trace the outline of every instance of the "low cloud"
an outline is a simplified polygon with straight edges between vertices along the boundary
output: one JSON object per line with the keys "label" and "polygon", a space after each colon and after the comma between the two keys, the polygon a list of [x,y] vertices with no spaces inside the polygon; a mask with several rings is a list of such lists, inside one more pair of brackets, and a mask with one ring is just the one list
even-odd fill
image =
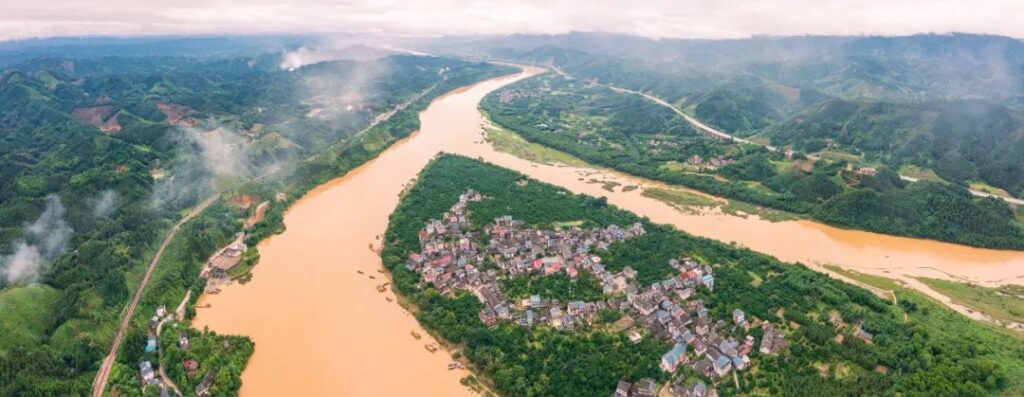
{"label": "low cloud", "polygon": [[32,283],[37,281],[44,267],[51,261],[65,252],[73,234],[73,230],[68,226],[65,217],[65,208],[57,195],[49,195],[46,199],[45,209],[37,219],[24,225],[24,238],[12,243],[12,254],[2,258],[0,265],[4,279],[8,284]]}
{"label": "low cloud", "polygon": [[93,215],[99,218],[108,218],[116,210],[118,205],[120,202],[120,196],[116,191],[108,189],[108,190],[103,191],[93,206]]}
{"label": "low cloud", "polygon": [[779,0],[760,2],[737,0],[651,0],[646,2],[563,0],[474,1],[440,0],[434,2],[359,0],[327,2],[316,0],[295,0],[287,3],[274,0],[147,0],[104,0],[101,7],[89,1],[54,0],[44,2],[8,1],[0,18],[0,39],[56,36],[109,35],[287,33],[336,32],[411,35],[544,33],[564,33],[570,31],[596,31],[633,34],[653,37],[734,38],[759,34],[782,35],[824,34],[871,34],[896,35],[952,31],[999,34],[1024,37],[1024,10],[1018,0],[965,1],[961,0]]}
{"label": "low cloud", "polygon": [[155,208],[180,209],[191,206],[212,194],[217,190],[244,179],[254,178],[286,167],[288,159],[276,159],[258,158],[251,152],[249,139],[243,133],[230,126],[208,121],[201,127],[179,127],[173,131],[177,140],[177,157],[172,163],[173,167],[165,178],[157,183],[152,194],[151,205]]}
{"label": "low cloud", "polygon": [[282,55],[282,60],[279,66],[283,70],[293,71],[307,65],[313,64],[336,59],[336,54],[332,51],[320,49],[314,49],[304,46],[302,46],[296,50],[287,52]]}
{"label": "low cloud", "polygon": [[305,66],[328,61],[344,60],[359,61],[373,61],[397,53],[416,55],[427,55],[422,53],[395,47],[386,39],[377,37],[340,35],[325,35],[318,38],[315,44],[304,45],[294,50],[284,52],[279,67],[285,70],[294,71]]}

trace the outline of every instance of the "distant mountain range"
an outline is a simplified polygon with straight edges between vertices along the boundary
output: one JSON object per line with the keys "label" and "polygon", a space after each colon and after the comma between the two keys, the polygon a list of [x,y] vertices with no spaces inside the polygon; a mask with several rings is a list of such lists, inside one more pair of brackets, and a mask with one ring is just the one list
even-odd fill
{"label": "distant mountain range", "polygon": [[421,43],[432,52],[502,59],[554,66],[574,76],[657,95],[712,126],[742,136],[758,136],[776,145],[816,150],[827,145],[897,167],[908,164],[934,170],[946,180],[960,184],[977,179],[1022,196],[1024,190],[1024,41],[1008,37],[964,34],[920,35],[897,37],[843,37],[835,36],[757,37],[734,40],[658,40],[611,34],[572,33],[561,35],[517,35],[501,37],[464,37]]}

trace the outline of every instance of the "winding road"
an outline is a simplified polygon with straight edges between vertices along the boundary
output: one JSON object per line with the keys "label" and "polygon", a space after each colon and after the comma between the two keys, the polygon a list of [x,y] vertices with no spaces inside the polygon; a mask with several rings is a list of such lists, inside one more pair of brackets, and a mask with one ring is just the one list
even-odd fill
{"label": "winding road", "polygon": [[[638,95],[643,97],[655,103],[668,108],[672,110],[686,121],[699,130],[709,135],[730,141],[754,145],[762,146],[771,151],[778,151],[779,149],[773,146],[756,142],[741,138],[714,128],[709,126],[679,109],[668,102],[658,97],[642,92],[619,87],[603,83],[598,84],[617,92]],[[1024,205],[1024,199],[997,195],[972,189],[967,189],[975,197],[995,198],[1000,199],[1010,204],[1018,206]],[[555,66],[550,66],[556,73],[568,79],[573,79],[573,77]],[[910,182],[916,182],[921,179],[903,175],[899,175],[901,179]],[[817,159],[812,155],[808,155],[808,158]]]}

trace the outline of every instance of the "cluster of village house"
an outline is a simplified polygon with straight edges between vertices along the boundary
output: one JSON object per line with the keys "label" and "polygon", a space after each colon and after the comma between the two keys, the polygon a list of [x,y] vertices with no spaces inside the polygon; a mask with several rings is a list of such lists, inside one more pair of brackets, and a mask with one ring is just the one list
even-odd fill
{"label": "cluster of village house", "polygon": [[[174,321],[180,317],[181,313],[168,312],[165,306],[159,306],[148,324],[148,334],[144,352],[149,353],[158,352],[159,335],[162,325],[166,321]],[[158,388],[161,397],[169,396],[166,384],[159,379],[151,361],[144,361],[139,364],[139,368],[142,387],[153,386]],[[195,394],[200,397],[210,395],[210,388],[215,380],[216,370],[208,369],[200,383],[195,387]],[[186,359],[182,363],[188,376],[193,377],[197,375],[199,370],[199,362],[193,359]],[[178,340],[177,345],[180,350],[187,350],[190,345],[188,334],[183,330],[178,332]],[[230,348],[230,342],[225,342],[225,348]]]}
{"label": "cluster of village house", "polygon": [[[636,280],[636,272],[628,266],[614,273],[605,269],[599,256],[591,254],[594,249],[605,249],[613,243],[642,235],[646,232],[640,223],[624,228],[615,225],[587,230],[574,227],[557,230],[530,229],[510,216],[499,217],[480,231],[471,230],[468,209],[469,203],[485,199],[477,192],[470,190],[460,196],[458,201],[439,219],[431,219],[419,233],[421,251],[410,254],[406,266],[421,275],[424,282],[443,292],[459,289],[470,290],[485,304],[479,318],[490,327],[501,321],[510,321],[525,327],[543,324],[562,330],[572,330],[584,323],[591,324],[601,310],[619,310],[623,315],[614,325],[616,329],[628,332],[631,340],[638,343],[646,334],[674,342],[673,348],[663,355],[660,366],[663,371],[673,373],[683,364],[707,378],[717,379],[750,366],[748,355],[754,347],[754,338],[749,335],[740,340],[725,334],[730,325],[724,320],[713,321],[702,299],[695,298],[699,287],[713,292],[715,280],[713,267],[701,265],[690,258],[672,259],[669,263],[677,275],[643,287]],[[608,299],[590,302],[576,300],[565,303],[535,295],[517,302],[508,302],[498,284],[499,271],[503,277],[564,274],[575,280],[582,272],[589,272],[599,279]],[[786,348],[784,336],[769,323],[761,323],[765,333],[758,350],[763,354],[777,354]],[[741,309],[732,312],[732,330],[745,330],[752,326]],[[678,395],[689,396],[714,395],[714,390],[694,385],[691,389],[679,387]],[[646,382],[642,380],[633,385],[626,382],[629,396],[645,396]],[[486,250],[479,243],[483,233],[491,237]],[[497,269],[479,270],[486,261],[492,261]]]}
{"label": "cluster of village house", "polygon": [[[206,293],[218,293],[221,286],[229,280],[227,272],[241,264],[246,247],[244,241],[245,233],[237,233],[235,240],[211,256],[202,270],[200,276],[207,279]],[[165,306],[160,306],[156,310],[148,325],[148,335],[144,351],[148,353],[157,352],[159,348],[158,344],[159,332],[161,323],[183,317],[183,313],[171,313],[167,311]],[[150,361],[143,361],[139,366],[142,387],[155,386],[159,388],[161,396],[167,396],[168,392],[165,385],[157,376]],[[196,395],[201,396],[209,395],[216,373],[213,369],[209,369],[195,389]],[[199,362],[192,359],[186,359],[182,363],[188,376],[193,377],[197,375],[199,370]],[[189,346],[188,336],[184,331],[180,331],[178,345],[181,350],[186,350]],[[225,342],[225,348],[230,348],[230,342]],[[179,311],[184,309],[180,306]]]}
{"label": "cluster of village house", "polygon": [[718,156],[706,159],[696,154],[687,159],[687,164],[698,167],[701,169],[714,170],[724,166],[732,164],[736,162],[736,160],[731,158],[726,158],[723,156]]}

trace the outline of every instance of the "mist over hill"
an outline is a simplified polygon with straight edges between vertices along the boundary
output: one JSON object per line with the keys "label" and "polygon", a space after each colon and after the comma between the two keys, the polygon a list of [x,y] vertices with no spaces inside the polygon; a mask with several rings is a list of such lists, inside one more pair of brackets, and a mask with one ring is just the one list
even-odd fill
{"label": "mist over hill", "polygon": [[556,67],[577,78],[597,81],[652,94],[664,99],[710,125],[737,135],[758,137],[777,145],[815,151],[825,146],[867,156],[896,168],[908,164],[935,170],[954,184],[978,179],[1021,196],[1024,191],[1024,41],[1002,36],[959,34],[932,34],[895,37],[871,36],[834,36],[758,37],[730,40],[651,39],[613,34],[572,33],[561,35],[518,35],[499,37],[461,37],[420,43],[430,51],[514,60]]}

